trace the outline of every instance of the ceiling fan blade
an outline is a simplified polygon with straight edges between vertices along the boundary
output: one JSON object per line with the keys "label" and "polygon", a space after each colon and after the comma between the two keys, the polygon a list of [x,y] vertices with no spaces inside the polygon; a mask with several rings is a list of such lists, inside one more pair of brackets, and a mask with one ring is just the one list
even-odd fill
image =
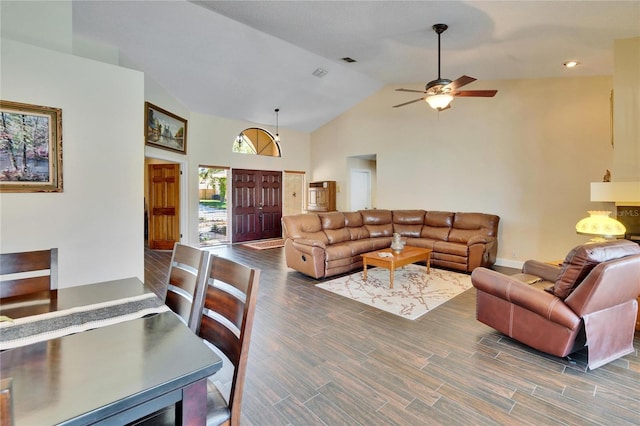
{"label": "ceiling fan blade", "polygon": [[497,90],[467,90],[469,91],[464,91],[452,92],[451,94],[452,96],[467,97],[493,97],[497,94]]}
{"label": "ceiling fan blade", "polygon": [[424,98],[420,98],[403,103],[396,105],[393,106],[393,108],[395,108],[403,106],[414,103],[420,101],[424,100],[426,98],[422,97]]}
{"label": "ceiling fan blade", "polygon": [[466,85],[477,80],[476,78],[464,75],[463,75],[446,86],[442,89],[449,89],[452,91],[454,91],[461,87]]}
{"label": "ceiling fan blade", "polygon": [[397,89],[394,90],[398,91],[406,92],[421,93],[427,93],[426,91],[422,90],[418,90],[408,89],[401,88]]}

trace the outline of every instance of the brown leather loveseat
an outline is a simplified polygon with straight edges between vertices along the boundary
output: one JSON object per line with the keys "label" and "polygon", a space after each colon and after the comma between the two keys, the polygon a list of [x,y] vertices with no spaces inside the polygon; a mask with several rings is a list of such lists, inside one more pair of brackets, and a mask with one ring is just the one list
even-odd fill
{"label": "brown leather loveseat", "polygon": [[334,212],[285,216],[282,219],[286,261],[289,267],[315,278],[324,278],[363,267],[361,254],[376,250],[390,247],[393,233],[400,233],[407,245],[432,249],[431,265],[469,272],[479,266],[490,266],[495,263],[499,217],[491,214],[416,210],[362,210],[354,212]]}
{"label": "brown leather loveseat", "polygon": [[533,260],[526,261],[521,273],[509,276],[484,268],[478,268],[472,272],[472,283],[477,289],[477,319],[508,336],[538,350],[556,356],[563,357],[588,346],[588,367],[594,369],[634,351],[633,343],[638,305],[637,298],[640,293],[640,246],[627,240],[583,244],[569,252],[561,267]]}

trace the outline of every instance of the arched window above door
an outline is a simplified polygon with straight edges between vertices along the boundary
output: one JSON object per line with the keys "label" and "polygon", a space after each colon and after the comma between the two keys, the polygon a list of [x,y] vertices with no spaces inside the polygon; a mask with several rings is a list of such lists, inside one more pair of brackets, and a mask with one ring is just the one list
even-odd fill
{"label": "arched window above door", "polygon": [[275,141],[274,137],[270,133],[263,129],[257,128],[247,128],[237,136],[233,143],[232,152],[254,155],[261,155],[266,156],[281,157],[281,152],[279,144]]}

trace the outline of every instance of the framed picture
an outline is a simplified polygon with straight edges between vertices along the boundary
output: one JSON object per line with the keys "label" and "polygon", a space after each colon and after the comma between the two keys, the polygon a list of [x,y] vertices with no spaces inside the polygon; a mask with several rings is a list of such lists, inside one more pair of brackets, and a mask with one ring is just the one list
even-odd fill
{"label": "framed picture", "polygon": [[0,192],[62,192],[62,109],[0,100]]}
{"label": "framed picture", "polygon": [[187,132],[187,120],[169,112],[148,102],[145,102],[145,145],[186,154]]}

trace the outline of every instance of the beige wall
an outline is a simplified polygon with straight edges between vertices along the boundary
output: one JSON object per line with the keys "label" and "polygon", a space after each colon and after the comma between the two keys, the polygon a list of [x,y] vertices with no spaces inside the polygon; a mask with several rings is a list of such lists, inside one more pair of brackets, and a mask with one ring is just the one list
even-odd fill
{"label": "beige wall", "polygon": [[[613,150],[609,141],[609,95],[613,83],[610,77],[481,81],[469,88],[494,88],[500,90],[495,98],[459,98],[454,100],[452,109],[438,113],[421,102],[397,109],[390,106],[411,98],[393,90],[398,87],[419,89],[421,85],[400,85],[388,86],[312,134],[311,159],[311,180],[332,179],[343,187],[348,177],[346,157],[368,154],[377,154],[377,208],[421,208],[432,210],[477,211],[498,214],[501,218],[498,257],[503,265],[517,265],[529,258],[554,259],[563,257],[571,247],[584,241],[584,237],[575,234],[575,224],[596,206],[589,201],[590,181],[600,181],[606,169],[611,167]],[[347,208],[346,191],[338,193],[338,210]]]}
{"label": "beige wall", "polygon": [[640,181],[640,37],[630,39],[616,40],[614,47],[614,140],[615,146],[612,173],[612,181]]}

